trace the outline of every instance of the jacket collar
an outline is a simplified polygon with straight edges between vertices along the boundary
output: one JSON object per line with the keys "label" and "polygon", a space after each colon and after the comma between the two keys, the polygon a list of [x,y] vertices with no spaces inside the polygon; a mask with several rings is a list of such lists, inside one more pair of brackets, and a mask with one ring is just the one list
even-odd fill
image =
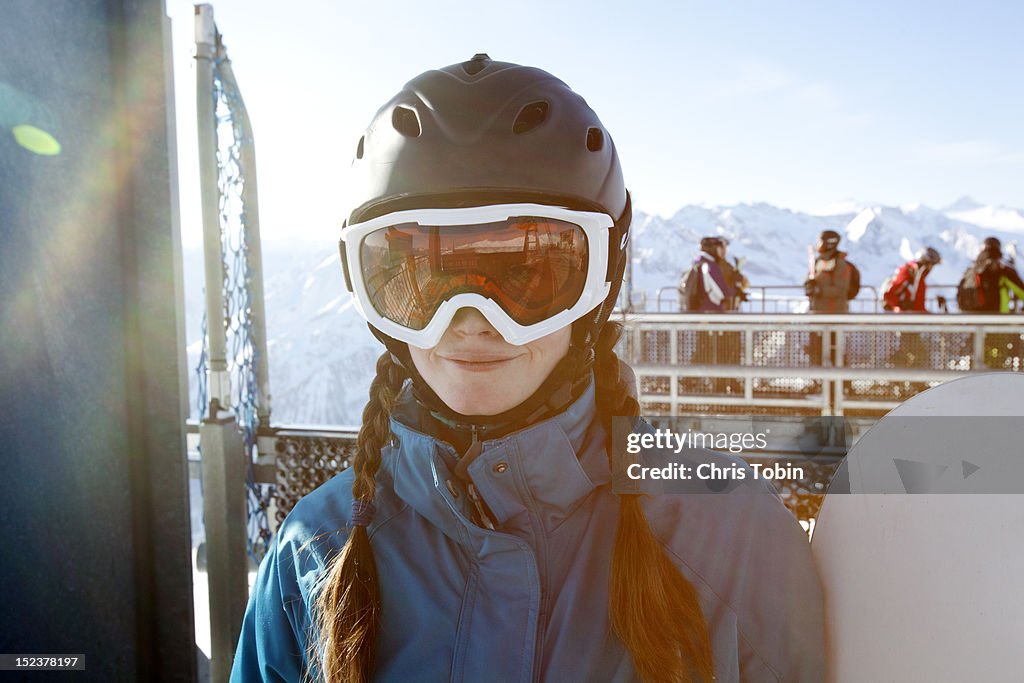
{"label": "jacket collar", "polygon": [[[560,414],[500,438],[483,442],[481,453],[467,470],[499,526],[515,529],[538,524],[548,530],[559,524],[584,496],[611,479],[605,444],[605,431],[596,416],[594,384],[592,380],[581,396]],[[455,540],[464,542],[484,531],[468,521],[467,493],[453,472],[458,458],[454,449],[423,427],[430,425],[407,390],[401,396],[391,419],[391,429],[396,438],[382,451],[382,466],[391,474],[395,493],[405,502]]]}

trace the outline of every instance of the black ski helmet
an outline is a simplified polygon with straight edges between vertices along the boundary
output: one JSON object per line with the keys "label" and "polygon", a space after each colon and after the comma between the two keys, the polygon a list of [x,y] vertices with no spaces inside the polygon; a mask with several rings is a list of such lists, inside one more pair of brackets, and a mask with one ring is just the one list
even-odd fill
{"label": "black ski helmet", "polygon": [[729,244],[725,239],[715,236],[706,236],[700,240],[700,250],[713,256],[717,256],[717,249],[721,246]]}
{"label": "black ski helmet", "polygon": [[[562,81],[537,68],[491,60],[487,54],[477,54],[469,61],[426,72],[411,80],[378,111],[356,146],[348,190],[351,207],[346,226],[394,211],[422,208],[445,208],[528,202],[606,213],[616,222],[609,235],[609,262],[606,280],[612,285],[604,304],[574,323],[570,354],[525,406],[544,403],[542,394],[558,393],[555,380],[578,384],[591,367],[593,347],[617,300],[626,263],[631,209],[615,145],[594,110]],[[416,389],[442,414],[445,408],[418,374],[404,344],[371,327],[371,331],[412,375]],[[494,417],[518,419],[523,411],[514,409],[517,415]]]}
{"label": "black ski helmet", "polygon": [[825,230],[820,233],[818,247],[818,251],[821,253],[828,253],[836,250],[840,242],[841,238],[840,234],[833,230]]}
{"label": "black ski helmet", "polygon": [[997,256],[1001,256],[1001,243],[999,239],[995,237],[987,237],[984,241],[983,251]]}
{"label": "black ski helmet", "polygon": [[939,252],[935,249],[931,247],[925,247],[917,252],[915,259],[919,264],[933,266],[940,264],[942,260]]}
{"label": "black ski helmet", "polygon": [[627,206],[627,195],[615,146],[593,109],[563,82],[541,69],[491,60],[486,54],[478,54],[469,61],[426,72],[412,80],[379,110],[356,146],[352,177],[352,205],[349,224],[399,209],[477,205],[511,201],[527,201],[601,211],[618,220]]}

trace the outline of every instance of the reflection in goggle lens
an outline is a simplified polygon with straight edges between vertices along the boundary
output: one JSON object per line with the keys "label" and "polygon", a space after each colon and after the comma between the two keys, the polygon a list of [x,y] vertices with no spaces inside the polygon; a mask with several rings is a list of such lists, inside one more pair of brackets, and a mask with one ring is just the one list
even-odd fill
{"label": "reflection in goggle lens", "polygon": [[573,306],[581,296],[587,276],[588,250],[586,235],[578,225],[557,219],[538,217],[517,217],[498,222],[461,226],[422,226],[411,222],[377,230],[364,237],[360,247],[360,266],[371,303],[381,316],[412,330],[424,329],[444,301],[462,293],[477,293],[496,302],[515,322],[524,326],[537,323]]}

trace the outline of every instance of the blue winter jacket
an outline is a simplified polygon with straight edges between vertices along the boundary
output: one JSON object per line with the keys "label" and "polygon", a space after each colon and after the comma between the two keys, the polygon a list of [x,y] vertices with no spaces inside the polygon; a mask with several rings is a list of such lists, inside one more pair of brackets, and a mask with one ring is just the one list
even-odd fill
{"label": "blue winter jacket", "polygon": [[[638,681],[628,652],[610,629],[608,610],[610,565],[620,503],[610,487],[611,474],[603,427],[596,418],[592,385],[566,412],[507,436],[487,443],[468,471],[499,525],[492,532],[473,524],[465,489],[453,472],[457,455],[451,446],[416,428],[418,409],[406,391],[392,419],[393,443],[384,448],[377,478],[376,513],[368,529],[379,577],[382,613],[374,681]],[[698,592],[710,632],[717,683],[744,681],[824,681],[822,592],[804,532],[765,483],[748,479],[730,493],[672,494],[644,497],[643,505],[656,536]],[[231,681],[300,681],[307,664],[311,602],[330,562],[345,542],[351,511],[351,472],[346,470],[301,500],[280,527],[259,570],[244,619]],[[686,459],[734,466],[738,460],[705,449],[684,452]]]}

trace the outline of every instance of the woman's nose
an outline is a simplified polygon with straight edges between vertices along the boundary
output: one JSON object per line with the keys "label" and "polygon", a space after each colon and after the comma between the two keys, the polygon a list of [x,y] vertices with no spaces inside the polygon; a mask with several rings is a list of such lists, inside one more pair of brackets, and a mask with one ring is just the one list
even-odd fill
{"label": "woman's nose", "polygon": [[449,326],[450,331],[463,336],[483,336],[490,335],[501,336],[497,331],[477,309],[469,307],[463,307],[458,310],[452,320]]}

